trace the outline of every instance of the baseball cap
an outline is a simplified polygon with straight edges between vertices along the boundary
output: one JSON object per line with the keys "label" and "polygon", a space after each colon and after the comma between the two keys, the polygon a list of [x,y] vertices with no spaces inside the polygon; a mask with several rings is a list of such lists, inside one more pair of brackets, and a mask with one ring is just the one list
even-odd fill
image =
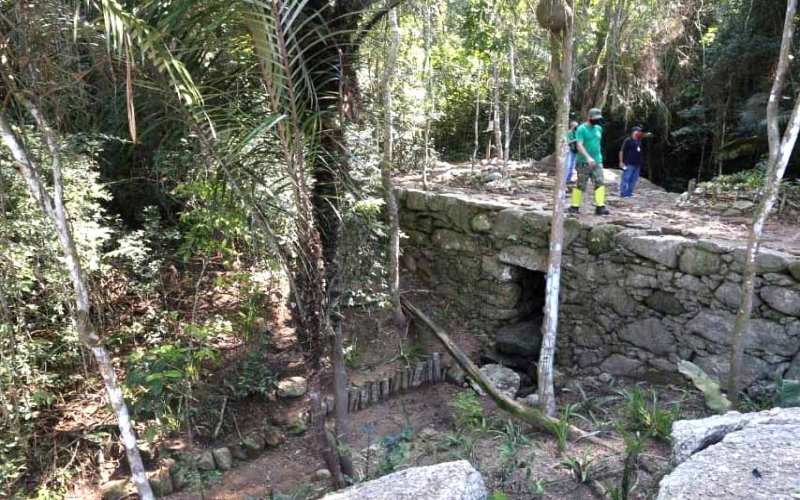
{"label": "baseball cap", "polygon": [[631,128],[631,132],[643,131],[642,127],[638,126],[634,126]]}
{"label": "baseball cap", "polygon": [[592,108],[588,110],[588,115],[590,119],[598,119],[603,118],[601,109],[596,108]]}

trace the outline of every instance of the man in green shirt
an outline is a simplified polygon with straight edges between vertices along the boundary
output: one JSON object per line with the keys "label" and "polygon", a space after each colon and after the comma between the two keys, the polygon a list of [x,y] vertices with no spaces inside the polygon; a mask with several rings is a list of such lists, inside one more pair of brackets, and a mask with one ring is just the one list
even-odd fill
{"label": "man in green shirt", "polygon": [[603,129],[600,124],[603,119],[601,110],[593,108],[588,111],[588,120],[577,128],[575,135],[578,153],[577,158],[578,186],[572,190],[572,205],[569,209],[569,213],[579,213],[581,205],[583,192],[586,190],[590,177],[594,183],[595,195],[596,215],[606,215],[610,213],[605,206],[605,190],[602,161],[602,135]]}

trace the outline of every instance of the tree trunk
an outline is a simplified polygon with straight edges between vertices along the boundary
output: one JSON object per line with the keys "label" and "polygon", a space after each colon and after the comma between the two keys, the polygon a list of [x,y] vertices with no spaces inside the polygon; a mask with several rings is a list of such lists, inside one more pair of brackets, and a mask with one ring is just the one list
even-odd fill
{"label": "tree trunk", "polygon": [[510,157],[510,148],[512,136],[510,121],[510,104],[513,93],[516,89],[516,75],[514,65],[514,47],[513,42],[509,41],[509,56],[510,78],[510,87],[508,95],[506,97],[504,122],[505,128],[505,139],[503,156],[504,168],[503,176],[508,177],[508,165]]}
{"label": "tree trunk", "polygon": [[770,95],[767,110],[767,128],[769,143],[769,158],[765,177],[764,194],[756,209],[750,229],[742,279],[742,299],[731,334],[732,340],[728,386],[728,396],[735,409],[739,399],[739,391],[742,387],[739,380],[742,369],[744,350],[744,338],[752,312],[756,272],[756,259],[758,254],[765,223],[778,197],[780,185],[800,131],[800,99],[795,100],[795,106],[788,125],[782,139],[780,135],[779,114],[783,88],[790,62],[790,55],[794,31],[794,24],[797,0],[788,0],[780,54],[775,78]]}
{"label": "tree trunk", "polygon": [[502,155],[502,135],[500,125],[500,80],[498,63],[496,59],[492,63],[493,95],[493,102],[492,107],[493,111],[492,116],[492,122],[495,148],[494,157],[500,158]]}
{"label": "tree trunk", "polygon": [[[553,68],[551,72],[557,105],[555,129],[555,152],[556,174],[553,202],[553,211],[549,241],[549,251],[543,331],[543,338],[537,371],[539,402],[545,414],[552,417],[555,413],[554,377],[553,368],[557,335],[563,242],[563,234],[566,182],[564,169],[565,133],[569,118],[570,94],[572,80],[573,18],[569,16],[566,30],[550,34],[551,40]],[[572,8],[572,1],[567,3]]]}
{"label": "tree trunk", "polygon": [[390,36],[390,42],[382,88],[384,108],[384,133],[383,152],[381,164],[381,175],[390,228],[389,229],[389,253],[390,293],[393,307],[395,323],[399,331],[405,327],[405,319],[400,301],[399,262],[399,230],[399,220],[398,209],[392,185],[391,173],[393,162],[393,136],[392,83],[395,71],[400,36],[400,32],[397,20],[397,12],[394,8],[390,10],[388,17]]}
{"label": "tree trunk", "polygon": [[29,103],[24,103],[37,123],[44,137],[51,158],[54,195],[51,197],[47,191],[36,167],[31,163],[21,142],[11,128],[7,120],[4,112],[0,111],[0,135],[4,144],[9,148],[16,163],[15,168],[25,181],[30,192],[52,224],[60,244],[68,272],[72,282],[75,299],[73,318],[76,330],[82,342],[93,354],[104,381],[107,394],[118,423],[119,430],[131,471],[131,475],[141,500],[153,500],[154,496],[145,472],[127,407],[111,361],[91,319],[91,304],[88,290],[72,233],[71,226],[63,202],[59,145],[56,137],[36,108]]}
{"label": "tree trunk", "polygon": [[[428,180],[428,169],[430,161],[430,134],[432,118],[435,104],[433,72],[431,52],[432,48],[432,18],[431,14],[432,6],[426,3],[424,8],[425,12],[424,28],[425,60],[424,66],[427,70],[427,87],[426,98],[427,102],[426,111],[426,120],[424,136],[424,159],[422,173],[423,189],[427,191],[429,189]],[[394,51],[396,59],[397,48],[395,46]],[[391,43],[396,43],[393,37]],[[397,35],[399,41],[399,29]],[[396,26],[396,18],[394,22]]]}
{"label": "tree trunk", "polygon": [[481,87],[480,83],[482,75],[482,61],[479,61],[478,74],[476,81],[478,84],[476,89],[475,102],[474,136],[474,147],[471,159],[471,169],[474,173],[474,169],[479,148],[480,140],[480,101]]}

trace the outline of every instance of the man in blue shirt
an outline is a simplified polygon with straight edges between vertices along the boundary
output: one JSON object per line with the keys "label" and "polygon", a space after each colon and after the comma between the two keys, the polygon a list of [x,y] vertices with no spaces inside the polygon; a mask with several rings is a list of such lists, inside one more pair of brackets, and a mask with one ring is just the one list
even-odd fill
{"label": "man in blue shirt", "polygon": [[625,139],[621,147],[619,154],[619,161],[620,167],[623,171],[620,182],[620,196],[623,198],[632,198],[634,190],[640,175],[642,160],[642,131],[641,127],[635,126],[631,130],[631,136]]}

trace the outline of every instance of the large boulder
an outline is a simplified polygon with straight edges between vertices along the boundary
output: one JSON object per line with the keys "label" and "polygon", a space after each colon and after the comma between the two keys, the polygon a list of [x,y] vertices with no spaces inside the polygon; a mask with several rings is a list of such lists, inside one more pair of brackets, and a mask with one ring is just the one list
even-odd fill
{"label": "large boulder", "polygon": [[792,289],[776,286],[766,286],[761,289],[760,294],[761,298],[774,309],[791,316],[800,316],[800,292]]}
{"label": "large boulder", "polygon": [[481,373],[501,392],[513,399],[519,390],[520,386],[520,375],[510,369],[498,364],[487,364],[480,368]]}
{"label": "large boulder", "polygon": [[676,469],[661,481],[658,500],[752,500],[759,499],[791,500],[800,490],[800,408],[788,409],[777,409],[751,414],[741,414],[737,412],[693,421],[679,421],[674,424],[672,432],[673,448],[673,460],[677,465]]}
{"label": "large boulder", "polygon": [[623,340],[635,346],[658,355],[666,355],[676,351],[676,343],[673,335],[658,318],[650,318],[626,325],[619,333],[619,337]]}
{"label": "large boulder", "polygon": [[482,476],[465,460],[424,467],[415,467],[404,470],[327,495],[322,500],[486,500],[487,493]]}
{"label": "large boulder", "polygon": [[279,396],[285,398],[295,398],[303,396],[307,391],[307,381],[304,377],[294,376],[279,381],[277,385],[277,391]]}
{"label": "large boulder", "polygon": [[694,247],[687,247],[682,253],[680,259],[680,268],[682,272],[697,276],[702,276],[719,273],[722,262],[718,254]]}

